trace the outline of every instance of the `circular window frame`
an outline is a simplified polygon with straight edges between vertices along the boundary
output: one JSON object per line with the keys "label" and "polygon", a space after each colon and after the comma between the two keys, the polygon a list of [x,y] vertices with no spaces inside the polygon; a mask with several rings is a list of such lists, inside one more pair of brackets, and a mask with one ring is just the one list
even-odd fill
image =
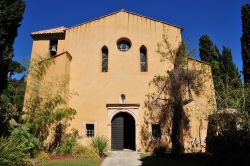
{"label": "circular window frame", "polygon": [[[130,48],[131,50],[132,44],[131,40],[125,37],[121,37],[123,38],[118,39],[116,43],[117,47],[118,50],[122,52],[127,52]],[[119,45],[123,43],[125,44],[126,42],[128,45],[128,47],[126,48],[122,48],[118,47],[121,46]]]}

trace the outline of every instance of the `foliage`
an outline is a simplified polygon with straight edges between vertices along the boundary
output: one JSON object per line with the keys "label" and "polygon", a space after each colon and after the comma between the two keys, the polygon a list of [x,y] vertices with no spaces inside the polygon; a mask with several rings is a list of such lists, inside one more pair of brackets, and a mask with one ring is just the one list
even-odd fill
{"label": "foliage", "polygon": [[33,134],[43,141],[44,140],[46,139],[49,133],[49,127],[54,126],[58,126],[63,121],[72,119],[76,113],[75,109],[69,108],[57,108],[61,105],[66,103],[65,102],[61,95],[59,95],[49,99],[43,103],[40,102],[42,99],[38,97],[34,99],[32,99],[31,103],[30,103],[32,107],[28,108],[28,109],[25,115],[25,119],[24,119],[26,124]]}
{"label": "foliage", "polygon": [[76,110],[67,106],[64,92],[66,91],[67,82],[61,79],[59,80],[55,80],[51,82],[47,82],[44,78],[46,74],[48,68],[54,63],[53,59],[49,60],[39,57],[36,59],[32,59],[31,63],[29,67],[30,71],[29,76],[29,84],[27,84],[27,96],[25,104],[25,113],[23,117],[23,120],[25,124],[30,130],[32,134],[33,134],[43,142],[47,139],[47,138],[52,128],[56,137],[54,140],[54,144],[60,144],[61,139],[66,127],[68,121],[73,119],[75,114],[76,114]]}
{"label": "foliage", "polygon": [[204,35],[200,37],[199,46],[200,56],[201,60],[211,64],[211,68],[213,77],[213,79],[215,90],[217,104],[219,108],[222,107],[220,104],[218,97],[219,96],[220,98],[220,90],[223,89],[224,89],[224,84],[222,74],[223,74],[222,70],[223,67],[221,59],[222,59],[221,54],[220,56],[219,50],[216,45],[212,42],[209,36],[205,35]]}
{"label": "foliage", "polygon": [[0,138],[0,165],[5,166],[25,166],[29,164],[28,155],[25,154],[20,148],[19,143],[14,140],[10,139],[2,138]]}
{"label": "foliage", "polygon": [[92,139],[92,142],[91,146],[97,151],[100,156],[103,156],[108,147],[108,142],[109,142],[107,138],[103,136],[97,136]]}
{"label": "foliage", "polygon": [[[214,114],[210,116],[209,121],[208,132],[206,140],[208,151],[212,152],[216,155],[230,155],[245,154],[249,153],[250,149],[250,125],[250,121],[248,113],[250,112],[250,90],[248,85],[242,85],[240,78],[240,75],[232,59],[232,54],[230,48],[224,47],[223,46],[222,55],[220,55],[218,48],[215,46],[209,37],[205,35],[200,38],[200,55],[201,59],[211,64],[215,88],[217,105],[218,111]],[[245,78],[245,83],[248,78],[247,73],[247,64],[243,70]],[[244,56],[242,61],[248,62],[250,58],[244,60]],[[244,51],[246,51],[246,44],[245,42]],[[249,18],[245,18],[245,21],[249,20]],[[243,43],[247,40],[245,37]],[[246,52],[245,52],[245,56],[247,56]]]}
{"label": "foliage", "polygon": [[216,97],[217,106],[218,110],[221,110],[225,108],[234,108],[236,107],[235,103],[239,102],[238,98],[241,94],[242,83],[241,83],[239,71],[238,70],[233,62],[232,57],[231,49],[226,47],[223,47],[222,56],[219,51],[219,50],[216,45],[212,42],[209,36],[205,35],[203,35],[200,39],[199,49],[200,51],[200,59],[210,64],[211,66]]}
{"label": "foliage", "polygon": [[36,165],[44,165],[46,163],[50,160],[48,153],[44,152],[42,152],[38,154],[35,159]]}
{"label": "foliage", "polygon": [[249,115],[250,113],[250,85],[246,85],[243,87],[242,100],[243,100],[241,108],[243,109],[241,110],[248,112]]}
{"label": "foliage", "polygon": [[[55,152],[60,155],[64,155],[71,154],[72,152],[73,147],[78,146],[77,141],[78,138],[80,138],[77,130],[76,129],[72,129],[72,133],[67,134],[65,138],[61,143],[62,144],[58,144],[56,148],[55,148]],[[54,147],[52,148],[50,149],[54,149]],[[53,145],[55,145],[54,143]]]}
{"label": "foliage", "polygon": [[24,127],[19,127],[15,129],[14,129],[11,134],[11,137],[9,137],[13,140],[16,140],[19,144],[19,148],[24,152],[30,154],[31,157],[34,157],[35,153],[41,148],[41,142],[35,136],[30,133],[29,132],[28,128]]}
{"label": "foliage", "polygon": [[240,76],[239,72],[235,64],[233,63],[231,49],[226,47],[223,47],[222,54],[222,72],[223,72],[222,77],[224,81],[224,84],[226,88],[230,88],[232,89],[241,87],[242,82],[241,84]]}
{"label": "foliage", "polygon": [[211,152],[216,156],[231,156],[231,158],[240,157],[246,158],[246,155],[250,153],[250,119],[249,115],[250,109],[250,91],[249,86],[245,85],[239,85],[237,80],[238,79],[234,80],[236,74],[234,65],[231,61],[231,56],[229,50],[223,50],[229,53],[223,53],[228,58],[227,60],[223,59],[224,69],[224,76],[225,85],[220,91],[219,95],[217,96],[217,100],[220,107],[217,112],[209,117],[208,131],[206,141],[207,146],[207,150]]}
{"label": "foliage", "polygon": [[218,49],[214,43],[213,43],[208,35],[204,35],[200,37],[200,41],[199,46],[200,56],[201,60],[205,61],[206,62],[212,63],[213,61],[217,61],[218,64],[221,55],[219,54]]}
{"label": "foliage", "polygon": [[175,66],[171,69],[167,68],[166,74],[162,75],[158,75],[150,82],[150,86],[153,86],[154,92],[148,95],[149,99],[146,105],[150,110],[160,110],[159,115],[160,121],[159,123],[163,126],[167,126],[165,130],[170,137],[172,145],[172,154],[181,154],[184,150],[184,143],[183,138],[184,134],[188,131],[189,127],[189,119],[187,115],[184,110],[185,105],[193,102],[193,94],[199,95],[202,88],[204,79],[201,78],[206,77],[203,68],[199,69],[192,69],[188,67],[188,61],[192,54],[191,52],[187,51],[186,43],[182,42],[177,49],[173,49],[168,41],[167,36],[163,34],[163,41],[158,44],[158,48],[157,52],[161,55],[161,61],[168,61]]}
{"label": "foliage", "polygon": [[19,62],[15,61],[11,61],[11,63],[9,65],[9,70],[8,68],[9,74],[9,78],[10,78],[16,73],[20,74],[21,73],[22,73],[26,70],[25,67],[22,66]]}
{"label": "foliage", "polygon": [[243,5],[241,11],[242,17],[241,15],[242,21],[242,34],[241,41],[242,53],[243,67],[244,83],[247,84],[250,82],[250,4],[245,4],[247,5]]}
{"label": "foliage", "polygon": [[24,85],[23,80],[19,80],[11,79],[11,76],[15,73],[22,73],[25,69],[19,62],[12,60],[13,56],[13,47],[14,41],[17,35],[17,29],[20,25],[21,20],[22,20],[25,8],[25,1],[21,0],[1,0],[0,3],[0,63],[0,70],[1,68],[0,77],[0,121],[1,123],[0,134],[5,136],[9,134],[8,130],[13,126],[10,125],[10,121],[18,120],[22,107],[24,91]]}
{"label": "foliage", "polygon": [[101,165],[101,160],[95,159],[92,159],[88,160],[66,160],[54,161],[50,161],[43,166],[97,166]]}
{"label": "foliage", "polygon": [[209,125],[207,139],[206,137],[208,151],[212,152],[215,155],[236,155],[249,154],[250,152],[250,119],[249,115],[238,111],[231,111],[230,113],[229,109],[227,112],[217,113],[210,116],[209,121]]}
{"label": "foliage", "polygon": [[1,121],[0,130],[0,135],[9,135],[10,133],[9,131],[13,128],[17,126],[19,122],[23,106],[24,95],[25,87],[24,78],[20,79],[22,80],[11,79],[9,80],[7,90],[6,88],[0,96],[0,123]]}
{"label": "foliage", "polygon": [[13,54],[13,47],[14,41],[17,35],[17,29],[20,25],[21,20],[22,20],[25,8],[25,1],[23,0],[1,0],[0,3],[0,55],[0,70],[1,68],[0,76],[0,95],[2,94],[3,90],[7,88],[8,76],[9,71],[9,67],[12,62]]}
{"label": "foliage", "polygon": [[75,146],[72,151],[73,156],[77,159],[92,159],[99,158],[99,154],[98,153],[95,149],[91,147],[82,146],[78,145],[80,146]]}

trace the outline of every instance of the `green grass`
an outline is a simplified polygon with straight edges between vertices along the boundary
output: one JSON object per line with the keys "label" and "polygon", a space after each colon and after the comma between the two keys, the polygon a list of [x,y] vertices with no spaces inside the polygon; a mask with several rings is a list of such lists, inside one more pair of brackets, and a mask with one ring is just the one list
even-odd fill
{"label": "green grass", "polygon": [[93,160],[59,160],[57,161],[53,160],[55,161],[50,161],[43,166],[99,166],[101,161]]}

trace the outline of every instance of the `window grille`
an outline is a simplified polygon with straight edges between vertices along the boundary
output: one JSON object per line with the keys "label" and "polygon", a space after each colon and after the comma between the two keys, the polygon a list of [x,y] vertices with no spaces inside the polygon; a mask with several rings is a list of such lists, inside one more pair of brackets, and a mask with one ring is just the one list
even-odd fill
{"label": "window grille", "polygon": [[86,124],[86,136],[89,137],[94,137],[94,124]]}
{"label": "window grille", "polygon": [[120,39],[119,41],[118,39],[117,46],[118,50],[124,52],[128,51],[131,47],[131,42],[127,39]]}

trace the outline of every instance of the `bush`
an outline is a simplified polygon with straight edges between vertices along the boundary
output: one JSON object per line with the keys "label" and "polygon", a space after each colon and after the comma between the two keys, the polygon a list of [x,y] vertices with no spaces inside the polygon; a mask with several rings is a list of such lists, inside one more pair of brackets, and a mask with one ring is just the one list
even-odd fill
{"label": "bush", "polygon": [[73,137],[70,137],[66,138],[65,142],[60,145],[60,146],[55,149],[56,154],[63,155],[71,154],[72,152],[73,147],[77,144],[76,143],[74,139],[71,138]]}
{"label": "bush", "polygon": [[108,146],[108,141],[109,143],[108,139],[102,136],[96,136],[98,137],[94,137],[92,140],[92,144],[91,144],[93,148],[97,151],[100,156],[103,156],[105,151],[107,150]]}
{"label": "bush", "polygon": [[46,163],[50,160],[49,156],[46,152],[42,152],[38,154],[35,160],[36,161],[36,165],[42,165]]}
{"label": "bush", "polygon": [[216,155],[233,155],[233,156],[237,155],[250,154],[250,125],[248,124],[246,119],[240,114],[224,113],[220,113],[222,114],[215,114],[211,116],[210,115],[209,121],[208,132],[206,140],[207,146],[207,151],[211,152]]}
{"label": "bush", "polygon": [[0,138],[0,165],[3,166],[25,166],[30,164],[30,162],[27,154],[26,154],[21,150],[18,142],[10,139]]}
{"label": "bush", "polygon": [[77,138],[79,138],[79,135],[77,130],[73,129],[72,131],[73,132],[67,135],[66,136],[61,145],[55,149],[55,152],[60,155],[64,155],[71,154],[72,152],[73,147],[76,146],[77,146]]}
{"label": "bush", "polygon": [[36,152],[41,148],[41,142],[35,136],[30,133],[29,134],[28,128],[24,127],[21,127],[14,129],[11,134],[11,137],[9,137],[13,140],[15,140],[20,144],[18,145],[21,150],[26,153],[29,153],[31,157],[34,157]]}
{"label": "bush", "polygon": [[79,159],[92,159],[99,158],[99,156],[95,149],[94,149],[91,147],[79,146],[75,146],[72,151],[72,153],[74,157],[74,158]]}

